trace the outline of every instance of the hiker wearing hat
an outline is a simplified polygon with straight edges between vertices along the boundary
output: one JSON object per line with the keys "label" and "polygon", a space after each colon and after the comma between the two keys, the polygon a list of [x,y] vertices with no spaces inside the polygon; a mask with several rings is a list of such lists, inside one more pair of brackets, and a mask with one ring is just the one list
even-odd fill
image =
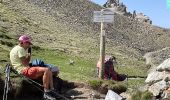
{"label": "hiker wearing hat", "polygon": [[23,36],[20,36],[18,40],[19,40],[19,44],[14,47],[10,52],[10,60],[13,67],[17,72],[26,76],[32,79],[37,79],[41,77],[44,77],[42,78],[44,89],[44,98],[46,98],[52,100],[56,100],[54,96],[51,91],[52,90],[54,89],[53,84],[52,72],[51,71],[49,68],[45,67],[38,66],[34,67],[30,67],[29,64],[31,56],[31,53],[27,51],[31,51],[28,49],[31,48],[32,42],[31,44],[31,39],[30,37],[26,35],[21,35]]}

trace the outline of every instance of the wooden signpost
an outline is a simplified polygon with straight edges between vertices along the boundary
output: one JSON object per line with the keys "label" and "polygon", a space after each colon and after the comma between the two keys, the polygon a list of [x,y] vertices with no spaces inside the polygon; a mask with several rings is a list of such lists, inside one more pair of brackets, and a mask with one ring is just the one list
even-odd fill
{"label": "wooden signpost", "polygon": [[102,9],[101,11],[94,11],[93,20],[95,22],[99,22],[101,23],[101,27],[100,42],[100,56],[99,61],[100,59],[100,65],[101,65],[99,69],[99,76],[97,76],[101,79],[103,79],[104,70],[104,66],[105,52],[105,33],[104,26],[104,22],[109,23],[113,23],[114,19],[114,12],[106,9]]}

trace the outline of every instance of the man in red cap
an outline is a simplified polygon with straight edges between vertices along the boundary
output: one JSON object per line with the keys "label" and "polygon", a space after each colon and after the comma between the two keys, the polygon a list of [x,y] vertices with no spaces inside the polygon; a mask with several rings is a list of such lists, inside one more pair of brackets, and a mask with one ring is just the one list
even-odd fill
{"label": "man in red cap", "polygon": [[26,35],[23,35],[19,37],[19,44],[13,48],[10,52],[10,60],[12,65],[17,72],[18,70],[18,73],[22,74],[32,79],[37,79],[41,77],[43,77],[42,82],[43,80],[44,92],[44,98],[46,98],[52,100],[56,100],[51,91],[52,90],[54,89],[53,84],[52,72],[51,72],[49,68],[45,67],[38,66],[34,67],[30,67],[29,64],[31,56],[31,53],[28,53],[28,49],[31,47],[32,43],[31,44],[31,39],[30,37]]}

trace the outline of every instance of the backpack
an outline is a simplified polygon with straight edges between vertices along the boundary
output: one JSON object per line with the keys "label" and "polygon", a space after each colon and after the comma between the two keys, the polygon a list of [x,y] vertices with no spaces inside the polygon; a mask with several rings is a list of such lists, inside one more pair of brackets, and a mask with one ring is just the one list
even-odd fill
{"label": "backpack", "polygon": [[[116,63],[116,58],[112,56],[105,56],[105,60],[104,60],[104,79],[114,79],[114,80],[117,80],[117,73],[114,71],[114,63]],[[97,63],[97,74],[99,74],[99,69],[100,69],[100,62]],[[115,61],[115,62],[114,61]]]}
{"label": "backpack", "polygon": [[46,67],[51,68],[49,69],[53,72],[55,72],[59,73],[59,68],[56,66],[52,64],[46,64],[43,60],[39,59],[36,59],[32,60],[31,66],[33,67],[38,66],[42,67]]}
{"label": "backpack", "polygon": [[113,61],[112,62],[109,58],[109,60],[105,60],[104,65],[104,78],[107,79],[112,79],[117,80],[117,74],[114,70]]}
{"label": "backpack", "polygon": [[104,68],[105,68],[104,71],[104,78],[106,79],[110,79],[118,81],[124,81],[127,77],[128,76],[124,74],[120,74],[115,71],[114,68],[115,63],[117,63],[116,60],[116,58],[112,56],[107,56],[109,57],[105,57]]}
{"label": "backpack", "polygon": [[32,66],[37,66],[46,67],[44,61],[43,61],[40,59],[34,59],[32,62]]}

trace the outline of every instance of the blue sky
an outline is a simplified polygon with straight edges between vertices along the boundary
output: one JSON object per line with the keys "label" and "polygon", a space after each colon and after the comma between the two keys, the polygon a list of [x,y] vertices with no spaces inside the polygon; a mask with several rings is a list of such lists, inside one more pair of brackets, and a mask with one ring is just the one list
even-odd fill
{"label": "blue sky", "polygon": [[[148,16],[152,20],[152,24],[158,26],[166,28],[170,28],[170,0],[120,0],[120,2],[123,2],[128,8],[127,10],[132,13],[135,9],[137,13],[140,13],[141,12]],[[102,5],[108,0],[90,0],[98,4]]]}

